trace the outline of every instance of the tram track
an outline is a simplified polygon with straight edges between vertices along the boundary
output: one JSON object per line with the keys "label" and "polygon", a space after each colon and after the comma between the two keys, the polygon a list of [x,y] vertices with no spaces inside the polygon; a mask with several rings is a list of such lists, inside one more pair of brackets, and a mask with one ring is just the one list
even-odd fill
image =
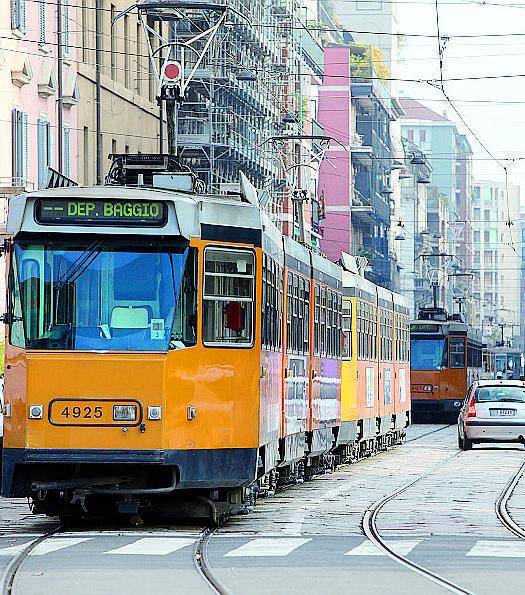
{"label": "tram track", "polygon": [[362,528],[367,538],[381,551],[390,558],[406,568],[440,586],[448,591],[457,595],[474,595],[473,592],[466,589],[434,571],[415,562],[397,552],[389,546],[387,541],[382,537],[377,526],[377,518],[379,513],[386,504],[394,499],[437,471],[442,468],[454,459],[462,455],[461,451],[454,454],[435,465],[411,481],[373,503],[365,512],[362,522]]}
{"label": "tram track", "polygon": [[411,442],[416,441],[427,436],[444,430],[456,424],[449,424],[447,425],[443,425],[443,426],[420,435],[409,439],[404,442],[406,444]]}
{"label": "tram track", "polygon": [[512,518],[508,510],[507,505],[517,485],[525,472],[525,463],[523,463],[511,478],[502,491],[495,504],[495,509],[496,515],[504,527],[520,539],[525,539],[525,530],[516,523]]}
{"label": "tram track", "polygon": [[229,592],[220,580],[214,573],[210,564],[208,556],[208,546],[211,539],[217,528],[207,528],[201,532],[198,539],[195,544],[193,552],[193,562],[198,572],[213,593],[220,595],[229,595]]}
{"label": "tram track", "polygon": [[23,563],[33,550],[39,545],[51,537],[56,535],[62,531],[63,528],[60,524],[59,526],[51,530],[32,541],[28,543],[26,548],[12,558],[0,577],[0,595],[10,595],[13,591],[13,587],[16,576]]}

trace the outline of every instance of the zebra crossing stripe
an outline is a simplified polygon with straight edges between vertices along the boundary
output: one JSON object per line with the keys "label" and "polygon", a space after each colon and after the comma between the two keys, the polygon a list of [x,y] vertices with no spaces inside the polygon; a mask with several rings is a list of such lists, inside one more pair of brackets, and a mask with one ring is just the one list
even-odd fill
{"label": "zebra crossing stripe", "polygon": [[494,557],[517,558],[521,558],[525,557],[525,542],[521,541],[501,541],[479,540],[465,555],[469,557]]}
{"label": "zebra crossing stripe", "polygon": [[256,538],[243,545],[224,554],[224,557],[271,557],[286,556],[303,545],[311,541],[311,538]]}
{"label": "zebra crossing stripe", "polygon": [[129,555],[167,555],[178,550],[191,546],[195,543],[195,539],[187,538],[179,538],[169,537],[165,538],[159,537],[154,537],[150,538],[143,538],[127,545],[104,552],[104,554]]}
{"label": "zebra crossing stripe", "polygon": [[41,556],[76,545],[83,542],[89,541],[93,538],[68,538],[54,537],[37,545],[34,550],[30,552],[29,556]]}
{"label": "zebra crossing stripe", "polygon": [[[384,556],[385,554],[380,550],[370,541],[366,541],[346,552],[344,556]],[[423,541],[421,538],[416,540],[389,540],[386,542],[388,546],[398,554],[404,556],[408,555],[413,549]]]}

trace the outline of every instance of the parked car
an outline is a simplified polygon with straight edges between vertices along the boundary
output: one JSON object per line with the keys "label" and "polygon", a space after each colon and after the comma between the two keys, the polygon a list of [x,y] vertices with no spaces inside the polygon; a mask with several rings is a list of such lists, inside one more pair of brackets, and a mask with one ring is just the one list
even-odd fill
{"label": "parked car", "polygon": [[464,450],[472,449],[472,444],[486,442],[512,442],[525,443],[525,382],[518,380],[495,380],[475,381],[468,391],[458,418],[458,446]]}

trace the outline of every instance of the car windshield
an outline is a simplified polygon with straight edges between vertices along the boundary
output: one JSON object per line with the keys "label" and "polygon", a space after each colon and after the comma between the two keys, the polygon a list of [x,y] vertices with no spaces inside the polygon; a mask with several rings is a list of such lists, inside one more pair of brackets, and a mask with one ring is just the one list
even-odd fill
{"label": "car windshield", "polygon": [[445,339],[422,339],[412,338],[411,343],[410,364],[412,370],[440,370],[447,366],[447,360],[446,343]]}
{"label": "car windshield", "polygon": [[47,244],[20,243],[15,246],[15,256],[10,274],[11,308],[11,344],[32,349],[131,351],[160,351],[181,348],[195,343],[196,269],[194,253],[188,247],[169,248],[140,245],[124,246],[100,239],[89,243],[57,241]]}
{"label": "car windshield", "polygon": [[488,386],[486,387],[479,387],[476,391],[475,398],[475,402],[481,403],[486,402],[521,402],[525,403],[525,388],[518,386]]}

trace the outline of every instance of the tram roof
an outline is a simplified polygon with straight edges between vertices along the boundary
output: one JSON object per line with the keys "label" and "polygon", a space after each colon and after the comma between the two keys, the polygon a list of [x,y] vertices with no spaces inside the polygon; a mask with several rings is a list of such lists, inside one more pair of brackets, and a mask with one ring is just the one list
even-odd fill
{"label": "tram roof", "polygon": [[[8,235],[16,235],[21,232],[41,232],[84,234],[100,233],[118,235],[124,235],[136,233],[143,235],[179,236],[188,239],[195,237],[207,238],[210,234],[219,236],[208,238],[220,240],[221,233],[238,236],[240,243],[249,237],[258,238],[259,245],[263,225],[260,208],[248,202],[244,202],[239,196],[222,195],[190,194],[143,187],[103,186],[61,188],[44,190],[17,195],[10,198],[6,231]],[[158,227],[134,226],[130,224],[125,226],[68,224],[38,224],[35,218],[35,203],[41,199],[69,199],[84,201],[94,200],[161,201],[168,205],[168,217],[164,226]]]}

